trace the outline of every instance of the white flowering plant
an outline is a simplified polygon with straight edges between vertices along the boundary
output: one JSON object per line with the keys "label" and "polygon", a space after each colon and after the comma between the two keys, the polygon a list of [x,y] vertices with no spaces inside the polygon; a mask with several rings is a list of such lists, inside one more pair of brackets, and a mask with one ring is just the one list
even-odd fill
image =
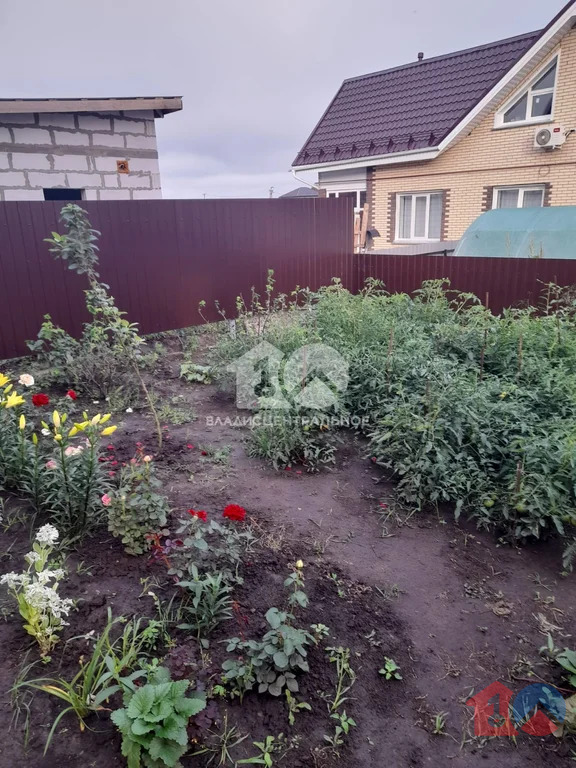
{"label": "white flowering plant", "polygon": [[59,538],[59,531],[53,526],[49,524],[43,526],[37,531],[32,550],[24,557],[29,567],[22,573],[8,573],[0,577],[0,584],[5,584],[18,604],[19,612],[24,621],[23,628],[34,637],[39,647],[42,658],[46,661],[50,661],[50,653],[59,640],[59,634],[63,626],[67,625],[65,619],[73,606],[73,600],[69,598],[62,598],[58,592],[59,583],[67,574],[62,568],[50,568],[49,560]]}

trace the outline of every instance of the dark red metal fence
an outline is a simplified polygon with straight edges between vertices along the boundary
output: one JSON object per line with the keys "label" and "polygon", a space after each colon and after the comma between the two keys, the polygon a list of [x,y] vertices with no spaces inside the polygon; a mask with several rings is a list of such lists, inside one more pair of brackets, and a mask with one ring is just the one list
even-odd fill
{"label": "dark red metal fence", "polygon": [[361,286],[368,276],[384,281],[387,291],[409,293],[419,288],[424,279],[448,278],[453,289],[473,293],[495,313],[501,312],[503,308],[529,304],[535,305],[544,287],[542,283],[554,282],[562,286],[576,284],[576,260],[455,257],[449,255],[385,256],[362,254],[357,256],[357,287]]}
{"label": "dark red metal fence", "polygon": [[[206,301],[205,315],[210,319],[219,319],[214,306],[216,300],[233,317],[236,297],[241,294],[248,299],[252,285],[262,294],[268,269],[274,269],[277,291],[290,293],[297,285],[314,289],[330,283],[332,277],[340,277],[347,288],[357,292],[367,277],[381,278],[390,292],[412,292],[426,279],[449,278],[454,289],[473,292],[496,313],[508,306],[536,302],[544,281],[565,285],[576,284],[576,260],[541,260],[498,258],[457,258],[442,255],[414,256],[353,255],[353,215],[350,201],[343,198],[259,200],[82,202],[94,227],[103,233],[100,242],[101,276],[109,284],[119,306],[144,334],[202,323],[198,310],[199,301]],[[53,230],[63,231],[58,221],[61,203],[41,202],[0,203],[0,359],[28,353],[25,340],[35,338],[45,313],[49,313],[55,323],[77,336],[87,318],[82,291],[87,283],[52,257],[44,240]]]}
{"label": "dark red metal fence", "polygon": [[[232,314],[238,294],[248,299],[252,285],[262,293],[268,268],[274,270],[277,290],[290,293],[297,285],[317,288],[339,275],[349,286],[355,283],[352,206],[350,200],[332,198],[295,200],[187,200],[104,202],[82,202],[94,227],[103,233],[99,243],[102,280],[109,284],[119,306],[144,334],[202,323],[198,310],[199,301],[206,301],[206,316],[216,320],[215,301]],[[87,318],[83,300],[84,279],[66,269],[66,265],[53,259],[44,240],[53,231],[63,231],[58,219],[62,203],[42,202],[0,203],[0,359],[28,353],[25,340],[35,338],[45,313],[50,313],[54,322],[77,336]]]}

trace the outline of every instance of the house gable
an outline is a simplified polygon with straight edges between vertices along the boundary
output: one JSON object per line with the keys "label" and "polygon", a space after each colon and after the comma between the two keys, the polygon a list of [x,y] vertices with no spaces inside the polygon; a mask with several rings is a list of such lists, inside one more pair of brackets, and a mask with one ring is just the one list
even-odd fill
{"label": "house gable", "polygon": [[[521,94],[536,77],[541,68],[540,64],[526,74],[513,93],[500,100],[468,134],[431,161],[370,167],[368,182],[371,224],[380,233],[374,247],[386,247],[397,242],[395,227],[396,215],[394,208],[399,195],[420,192],[425,193],[442,191],[446,196],[442,239],[458,240],[471,222],[484,211],[493,207],[499,189],[518,187],[542,191],[542,205],[567,205],[576,203],[576,133],[570,135],[560,149],[548,150],[534,147],[534,134],[540,125],[520,123],[495,128],[495,116],[511,97]],[[576,29],[572,29],[549,54],[546,61],[558,55],[558,67],[554,108],[551,119],[569,131],[576,128],[576,93],[573,85],[576,80]]]}
{"label": "house gable", "polygon": [[301,169],[341,169],[364,165],[379,165],[430,160],[450,148],[484,120],[494,106],[510,96],[529,73],[534,71],[572,28],[576,15],[576,0],[572,0],[541,33],[533,33],[382,72],[346,81],[330,105],[294,162],[294,167]]}

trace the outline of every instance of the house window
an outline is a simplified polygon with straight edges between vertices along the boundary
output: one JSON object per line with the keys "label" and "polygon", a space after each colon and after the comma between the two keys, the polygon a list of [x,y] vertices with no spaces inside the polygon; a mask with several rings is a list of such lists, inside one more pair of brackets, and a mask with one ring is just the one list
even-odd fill
{"label": "house window", "polygon": [[332,197],[349,198],[354,201],[354,207],[355,211],[361,210],[366,202],[366,190],[358,190],[354,191],[339,191],[327,192],[327,197]]}
{"label": "house window", "polygon": [[428,193],[402,194],[397,196],[396,230],[396,241],[432,241],[441,239],[443,203],[443,193],[432,192]]}
{"label": "house window", "polygon": [[529,87],[520,97],[516,96],[512,102],[508,102],[496,115],[496,125],[505,126],[519,123],[542,122],[552,117],[558,61],[557,56],[541,71]]}
{"label": "house window", "polygon": [[526,186],[524,187],[507,187],[494,189],[493,208],[527,208],[542,207],[544,204],[544,186]]}
{"label": "house window", "polygon": [[82,200],[84,191],[83,189],[73,189],[60,187],[58,188],[49,188],[43,189],[44,200],[69,201],[73,201]]}

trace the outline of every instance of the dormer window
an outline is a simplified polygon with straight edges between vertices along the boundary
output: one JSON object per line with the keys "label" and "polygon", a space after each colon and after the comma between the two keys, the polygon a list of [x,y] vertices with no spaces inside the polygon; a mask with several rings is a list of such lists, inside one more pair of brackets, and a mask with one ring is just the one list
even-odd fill
{"label": "dormer window", "polygon": [[496,127],[502,127],[520,124],[544,122],[550,120],[552,116],[558,61],[556,56],[537,76],[530,86],[518,98],[518,94],[497,113],[495,123]]}

